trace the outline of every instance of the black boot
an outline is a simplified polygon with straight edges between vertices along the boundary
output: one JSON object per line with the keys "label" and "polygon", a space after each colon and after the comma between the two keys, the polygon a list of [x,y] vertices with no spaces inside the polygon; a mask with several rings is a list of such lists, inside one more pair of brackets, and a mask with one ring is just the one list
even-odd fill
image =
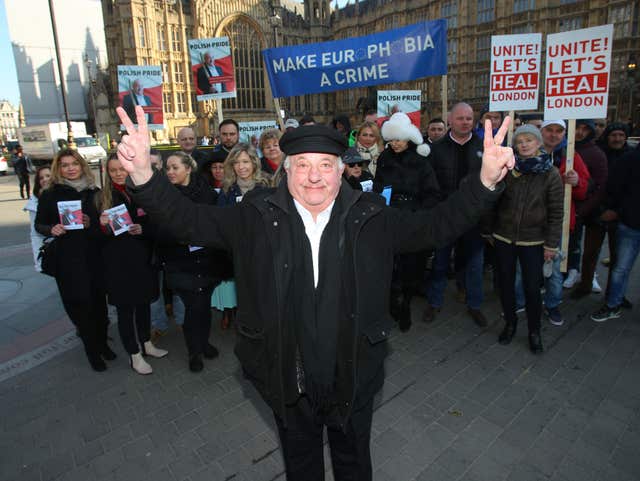
{"label": "black boot", "polygon": [[503,345],[507,345],[510,344],[516,332],[516,323],[506,322],[505,326],[498,339],[498,342]]}
{"label": "black boot", "polygon": [[189,358],[189,368],[191,372],[200,372],[203,370],[204,366],[201,355],[197,354],[198,355],[191,355]]}
{"label": "black boot", "polygon": [[114,351],[105,343],[101,350],[100,349],[100,354],[103,359],[110,361],[115,360],[117,356],[116,355]]}
{"label": "black boot", "polygon": [[90,364],[93,370],[99,372],[105,371],[107,369],[107,365],[99,354],[87,352],[87,357]]}
{"label": "black boot", "polygon": [[211,344],[207,342],[204,347],[203,352],[204,357],[207,359],[214,359],[219,356],[219,352],[216,347]]}
{"label": "black boot", "polygon": [[397,321],[395,322],[400,322],[400,320],[403,316],[403,310],[405,302],[405,297],[402,290],[392,289],[390,295],[390,313],[392,317]]}
{"label": "black boot", "polygon": [[541,334],[539,330],[538,331],[530,332],[529,335],[529,343],[531,352],[535,354],[539,354],[543,352],[543,347]]}

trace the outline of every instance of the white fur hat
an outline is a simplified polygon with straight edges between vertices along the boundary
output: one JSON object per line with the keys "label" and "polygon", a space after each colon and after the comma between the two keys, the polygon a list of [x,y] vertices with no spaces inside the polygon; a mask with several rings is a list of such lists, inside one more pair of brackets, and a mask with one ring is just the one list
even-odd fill
{"label": "white fur hat", "polygon": [[422,135],[417,127],[413,125],[409,117],[404,112],[396,112],[382,125],[381,134],[385,141],[398,140],[403,140],[410,141],[417,145],[416,151],[421,155],[427,157],[430,152],[430,147],[424,143]]}

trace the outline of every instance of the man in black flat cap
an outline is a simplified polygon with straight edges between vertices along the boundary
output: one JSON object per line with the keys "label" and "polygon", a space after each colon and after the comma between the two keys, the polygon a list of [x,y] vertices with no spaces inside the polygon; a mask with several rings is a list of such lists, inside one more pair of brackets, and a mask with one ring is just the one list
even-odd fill
{"label": "man in black flat cap", "polygon": [[303,126],[284,134],[280,141],[288,180],[275,189],[250,191],[234,208],[218,208],[194,203],[178,193],[165,178],[152,171],[149,160],[149,139],[141,110],[138,132],[121,108],[117,111],[128,132],[118,147],[118,156],[130,175],[128,188],[136,203],[185,243],[233,250],[239,306],[235,352],[248,379],[253,383],[275,415],[288,480],[324,480],[323,429],[326,425],[335,480],[371,480],[372,474],[369,446],[374,394],[382,387],[384,376],[383,364],[394,323],[388,312],[393,254],[443,246],[477,223],[482,213],[498,198],[502,188],[496,185],[514,163],[512,149],[499,146],[507,130],[507,120],[494,139],[488,122],[482,171],[462,182],[460,190],[431,210],[414,212],[388,209],[380,195],[353,190],[341,178],[344,167],[340,157],[347,148],[346,138],[323,125]]}

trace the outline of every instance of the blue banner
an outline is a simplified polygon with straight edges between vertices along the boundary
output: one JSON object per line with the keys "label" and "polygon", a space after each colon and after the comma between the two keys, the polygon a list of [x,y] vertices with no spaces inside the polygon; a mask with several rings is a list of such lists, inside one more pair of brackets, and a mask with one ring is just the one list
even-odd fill
{"label": "blue banner", "polygon": [[447,74],[447,39],[446,20],[441,19],[416,24],[380,33],[334,41],[268,49],[262,51],[274,97],[285,97],[333,91],[352,88],[407,81],[429,76],[443,75]]}

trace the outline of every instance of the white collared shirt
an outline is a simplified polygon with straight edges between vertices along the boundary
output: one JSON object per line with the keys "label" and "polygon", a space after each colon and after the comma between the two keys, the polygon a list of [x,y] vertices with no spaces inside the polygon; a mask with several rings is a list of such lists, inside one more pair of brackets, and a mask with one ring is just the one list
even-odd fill
{"label": "white collared shirt", "polygon": [[303,222],[305,228],[305,232],[310,243],[312,255],[312,259],[314,275],[314,287],[317,287],[319,276],[319,252],[321,237],[325,228],[329,222],[332,210],[335,200],[324,210],[318,214],[315,221],[311,213],[296,200],[294,199],[295,206]]}

